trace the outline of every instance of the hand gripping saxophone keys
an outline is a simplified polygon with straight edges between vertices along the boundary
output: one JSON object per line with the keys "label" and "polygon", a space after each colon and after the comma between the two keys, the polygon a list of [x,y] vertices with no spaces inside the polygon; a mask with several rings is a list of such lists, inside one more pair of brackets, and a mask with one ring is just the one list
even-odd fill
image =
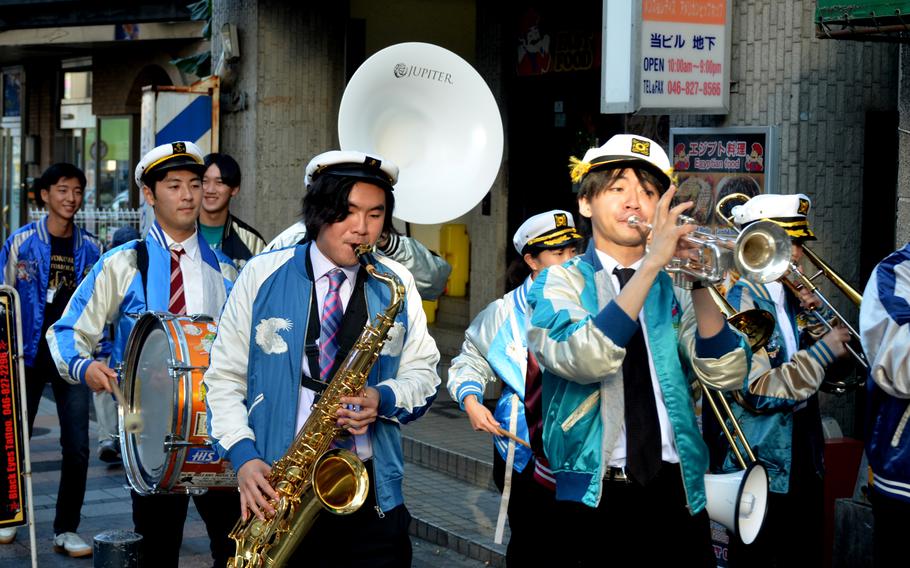
{"label": "hand gripping saxophone keys", "polygon": [[229,536],[236,542],[236,555],[228,563],[229,568],[283,567],[313,525],[323,507],[333,514],[348,514],[358,510],[368,496],[369,482],[365,467],[355,454],[342,448],[329,449],[332,442],[343,430],[337,426],[336,412],[342,397],[356,396],[366,385],[369,373],[379,354],[405,298],[405,289],[395,274],[381,274],[371,262],[370,245],[362,245],[356,249],[358,258],[371,276],[389,287],[391,297],[388,307],[365,327],[317,403],[313,406],[311,414],[284,456],[274,464],[268,480],[280,497],[272,502],[276,514],[264,521],[251,514],[246,521],[239,520]]}

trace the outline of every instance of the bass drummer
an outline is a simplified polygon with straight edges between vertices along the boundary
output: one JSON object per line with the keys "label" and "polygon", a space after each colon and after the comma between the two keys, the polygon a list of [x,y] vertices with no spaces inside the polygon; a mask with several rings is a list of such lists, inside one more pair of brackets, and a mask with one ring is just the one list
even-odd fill
{"label": "bass drummer", "polygon": [[[62,317],[47,333],[48,344],[61,376],[73,383],[84,383],[95,392],[112,391],[112,381],[117,381],[117,373],[103,362],[91,358],[109,323],[114,330],[111,364],[115,366],[123,360],[126,343],[138,314],[149,311],[177,314],[203,314],[216,318],[220,313],[232,284],[216,255],[196,231],[203,191],[202,178],[205,169],[202,152],[193,142],[174,142],[156,147],[144,156],[135,169],[135,180],[155,215],[155,221],[144,240],[131,241],[104,254],[76,290]],[[177,566],[189,499],[187,495],[163,494],[143,496],[132,490],[133,519],[136,532],[142,535],[142,564],[152,566]],[[236,519],[240,503],[238,493],[231,491],[192,496],[196,507],[206,524],[215,566],[224,566],[234,552],[234,543],[227,536]]]}

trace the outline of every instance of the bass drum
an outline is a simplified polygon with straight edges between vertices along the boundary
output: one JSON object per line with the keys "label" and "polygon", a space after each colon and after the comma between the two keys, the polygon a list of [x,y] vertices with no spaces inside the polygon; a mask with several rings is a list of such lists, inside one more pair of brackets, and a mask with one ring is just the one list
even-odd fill
{"label": "bass drum", "polygon": [[123,427],[124,409],[120,408],[120,432],[123,461],[129,483],[136,492],[142,495],[169,493],[199,494],[211,489],[229,489],[237,486],[236,476],[229,462],[220,459],[208,439],[204,391],[202,379],[209,362],[209,353],[217,331],[216,322],[205,316],[177,316],[167,313],[148,312],[140,317],[129,336],[124,357],[122,390],[130,412],[139,413],[145,426],[141,432],[126,432]]}

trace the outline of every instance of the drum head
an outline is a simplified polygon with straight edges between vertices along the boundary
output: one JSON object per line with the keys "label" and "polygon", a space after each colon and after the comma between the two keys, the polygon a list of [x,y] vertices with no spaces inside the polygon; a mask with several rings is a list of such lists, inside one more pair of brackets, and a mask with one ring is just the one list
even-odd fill
{"label": "drum head", "polygon": [[139,413],[143,420],[143,430],[137,433],[120,432],[126,472],[132,486],[143,495],[157,491],[173,454],[164,450],[165,439],[174,429],[178,383],[171,375],[169,362],[174,359],[174,348],[164,323],[156,314],[149,313],[142,316],[131,333],[125,352],[123,390],[131,411]]}
{"label": "drum head", "polygon": [[167,456],[163,449],[166,436],[171,433],[171,426],[174,420],[175,381],[170,375],[166,361],[172,357],[169,337],[161,327],[156,327],[149,332],[138,355],[132,402],[133,410],[145,418],[143,431],[139,435],[136,443],[138,463],[149,485],[157,483],[162,476]]}

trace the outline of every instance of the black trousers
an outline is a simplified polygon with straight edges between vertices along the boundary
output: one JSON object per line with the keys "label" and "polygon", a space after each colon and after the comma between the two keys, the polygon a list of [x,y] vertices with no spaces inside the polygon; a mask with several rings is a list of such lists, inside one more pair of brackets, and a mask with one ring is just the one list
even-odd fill
{"label": "black trousers", "polygon": [[870,496],[874,522],[873,548],[874,552],[873,561],[876,568],[899,565],[905,562],[907,530],[907,523],[910,518],[910,503],[886,497],[872,490]]}
{"label": "black trousers", "polygon": [[550,526],[563,526],[561,553],[565,557],[560,566],[602,567],[607,566],[657,566],[716,567],[716,561],[711,540],[709,519],[706,510],[694,515],[689,514],[679,465],[665,462],[658,474],[647,486],[619,481],[604,481],[602,497],[598,507],[593,508],[577,502],[556,501],[557,514]]}
{"label": "black trousers", "polygon": [[[511,536],[507,547],[506,564],[508,568],[514,568],[558,565],[561,561],[561,545],[552,522],[556,511],[555,493],[536,482],[533,475],[534,463],[532,459],[521,473],[513,471],[508,509],[508,519]],[[493,474],[494,480],[501,493],[504,487],[505,461],[494,447],[494,463]]]}
{"label": "black trousers", "polygon": [[361,508],[349,515],[335,515],[324,511],[320,513],[310,532],[306,535],[289,561],[287,566],[305,566],[309,568],[410,568],[413,550],[408,533],[411,516],[404,504],[380,513],[376,507],[374,479],[371,460],[366,463],[370,481],[369,495]]}
{"label": "black trousers", "polygon": [[91,391],[84,385],[73,385],[63,380],[49,361],[36,361],[37,367],[26,367],[26,390],[29,436],[31,437],[42,394],[46,383],[50,382],[53,390],[60,427],[60,443],[62,451],[61,472],[56,504],[56,511],[53,527],[55,534],[77,531],[85,493],[89,455],[89,407],[91,403]]}
{"label": "black trousers", "polygon": [[[135,532],[143,536],[141,547],[141,566],[178,567],[179,555],[183,537],[183,531],[190,497],[186,495],[168,494],[141,496],[132,490],[133,519]],[[192,497],[195,505],[205,524],[210,541],[210,547],[214,568],[223,568],[230,557],[234,556],[235,542],[227,536],[240,516],[240,495],[235,489],[211,491],[205,494]]]}

